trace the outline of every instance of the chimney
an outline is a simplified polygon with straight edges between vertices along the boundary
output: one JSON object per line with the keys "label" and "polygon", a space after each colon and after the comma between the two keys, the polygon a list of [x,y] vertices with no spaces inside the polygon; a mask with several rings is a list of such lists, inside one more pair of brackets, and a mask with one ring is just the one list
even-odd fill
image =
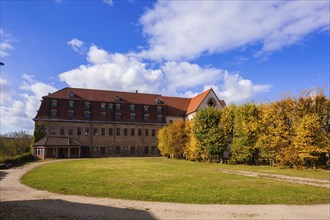
{"label": "chimney", "polygon": [[136,90],[136,93],[138,93],[138,90]]}

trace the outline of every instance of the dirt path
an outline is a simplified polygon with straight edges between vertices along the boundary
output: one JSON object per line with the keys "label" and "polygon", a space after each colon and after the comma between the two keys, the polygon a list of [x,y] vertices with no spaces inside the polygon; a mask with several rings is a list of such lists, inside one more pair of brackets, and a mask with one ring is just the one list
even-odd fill
{"label": "dirt path", "polygon": [[234,170],[224,169],[218,169],[219,171],[224,173],[235,174],[244,176],[255,177],[259,178],[270,179],[287,182],[291,182],[297,184],[309,185],[321,187],[328,188],[330,189],[330,181],[326,180],[318,179],[306,178],[289,176],[276,174],[264,173],[249,171]]}
{"label": "dirt path", "polygon": [[35,190],[20,183],[20,179],[23,174],[37,166],[43,163],[33,163],[20,167],[0,171],[0,186],[1,192],[0,215],[0,219],[329,219],[330,215],[330,204],[308,206],[286,205],[209,205],[183,204],[151,202],[120,200],[107,198],[96,198],[80,196],[70,196],[57,194],[39,190]]}

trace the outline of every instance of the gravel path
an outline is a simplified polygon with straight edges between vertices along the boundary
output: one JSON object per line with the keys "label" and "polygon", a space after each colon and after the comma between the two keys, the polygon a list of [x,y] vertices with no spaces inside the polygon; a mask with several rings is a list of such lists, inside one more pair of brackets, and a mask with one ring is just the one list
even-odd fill
{"label": "gravel path", "polygon": [[297,184],[309,185],[321,187],[328,188],[330,189],[330,181],[326,180],[318,179],[306,178],[289,176],[276,174],[264,173],[249,171],[234,170],[224,169],[218,169],[219,171],[224,173],[235,174],[244,176],[255,177],[259,178],[270,179],[287,182],[291,182]]}
{"label": "gravel path", "polygon": [[308,206],[288,205],[211,205],[183,204],[151,202],[120,200],[107,198],[96,198],[80,196],[66,195],[62,195],[39,190],[35,190],[20,183],[20,179],[23,174],[39,165],[46,163],[42,162],[40,163],[31,163],[21,167],[0,171],[0,197],[0,219],[298,219],[330,219],[330,204]]}

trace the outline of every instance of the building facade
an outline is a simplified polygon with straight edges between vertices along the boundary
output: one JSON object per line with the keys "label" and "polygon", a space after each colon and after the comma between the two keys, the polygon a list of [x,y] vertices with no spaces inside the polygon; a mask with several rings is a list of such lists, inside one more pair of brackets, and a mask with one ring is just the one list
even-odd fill
{"label": "building facade", "polygon": [[46,136],[34,144],[33,149],[33,154],[41,159],[48,158],[65,158],[127,156],[159,156],[160,154],[157,145],[157,131],[164,126],[174,121],[181,119],[191,119],[199,109],[211,106],[222,108],[226,105],[223,100],[219,100],[214,91],[210,89],[192,98],[185,98],[164,96],[157,94],[151,94],[111,91],[86,89],[68,88],[63,89],[43,97],[40,107],[34,121],[42,126],[46,132]]}

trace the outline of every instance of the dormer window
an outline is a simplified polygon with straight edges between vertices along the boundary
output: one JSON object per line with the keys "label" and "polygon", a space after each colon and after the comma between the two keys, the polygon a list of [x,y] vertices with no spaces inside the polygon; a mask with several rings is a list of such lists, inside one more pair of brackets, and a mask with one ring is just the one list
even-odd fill
{"label": "dormer window", "polygon": [[130,115],[130,119],[131,121],[135,121],[136,117],[136,114],[132,113]]}
{"label": "dormer window", "polygon": [[69,108],[73,108],[74,106],[74,102],[75,101],[71,100],[69,102]]}
{"label": "dormer window", "polygon": [[144,121],[149,121],[149,114],[144,114]]}
{"label": "dormer window", "polygon": [[133,112],[135,111],[135,105],[130,105],[130,111]]}
{"label": "dormer window", "polygon": [[208,107],[215,107],[216,105],[216,103],[214,99],[212,98],[210,98],[207,102]]}
{"label": "dormer window", "polygon": [[163,118],[163,116],[161,115],[157,115],[157,120],[158,122],[162,122]]}
{"label": "dormer window", "polygon": [[160,113],[162,112],[162,106],[158,106],[157,108],[157,112]]}
{"label": "dormer window", "polygon": [[75,96],[76,95],[72,92],[69,93],[69,98],[74,98]]}
{"label": "dormer window", "polygon": [[57,107],[57,103],[58,101],[54,99],[52,101],[52,107],[56,108]]}
{"label": "dormer window", "polygon": [[84,103],[85,109],[90,109],[90,102],[86,102]]}
{"label": "dormer window", "polygon": [[84,118],[86,119],[90,119],[91,118],[91,114],[90,111],[85,111],[84,114]]}
{"label": "dormer window", "polygon": [[115,104],[116,108],[116,111],[120,111],[120,104]]}
{"label": "dormer window", "polygon": [[51,109],[51,117],[57,117],[57,110],[53,109],[52,111]]}
{"label": "dormer window", "polygon": [[144,108],[144,112],[148,112],[149,110],[149,106],[145,105]]}
{"label": "dormer window", "polygon": [[104,103],[99,104],[101,105],[101,109],[104,110],[105,110],[106,106],[106,104]]}
{"label": "dormer window", "polygon": [[120,96],[115,96],[115,100],[116,102],[120,102]]}
{"label": "dormer window", "polygon": [[156,100],[156,104],[162,104],[162,102],[160,98],[157,98]]}
{"label": "dormer window", "polygon": [[108,109],[111,110],[113,110],[113,104],[111,103],[108,104]]}
{"label": "dormer window", "polygon": [[74,116],[74,111],[73,110],[69,110],[68,112],[68,116],[71,120]]}

